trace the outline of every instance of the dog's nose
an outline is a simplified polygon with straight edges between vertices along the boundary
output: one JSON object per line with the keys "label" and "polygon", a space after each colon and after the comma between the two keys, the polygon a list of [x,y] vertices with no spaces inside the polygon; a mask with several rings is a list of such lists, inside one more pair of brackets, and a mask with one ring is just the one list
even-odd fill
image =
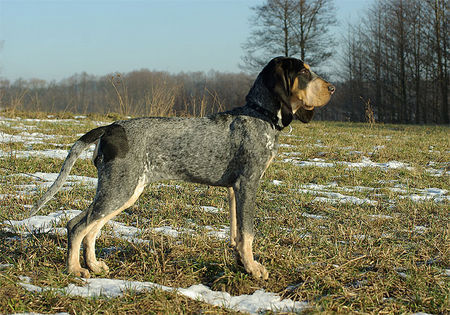
{"label": "dog's nose", "polygon": [[335,86],[331,85],[329,87],[328,85],[328,90],[332,95],[335,91]]}

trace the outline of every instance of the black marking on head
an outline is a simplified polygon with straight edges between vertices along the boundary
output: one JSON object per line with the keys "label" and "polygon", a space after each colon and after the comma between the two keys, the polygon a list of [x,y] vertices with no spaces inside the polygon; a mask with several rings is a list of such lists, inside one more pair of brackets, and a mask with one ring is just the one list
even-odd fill
{"label": "black marking on head", "polygon": [[305,68],[303,61],[295,58],[282,57],[278,57],[271,60],[261,72],[264,85],[269,89],[280,105],[280,106],[277,110],[281,109],[282,121],[283,126],[286,126],[290,124],[293,118],[293,111],[290,102],[291,91],[295,78],[299,76],[301,70]]}
{"label": "black marking on head", "polygon": [[99,146],[99,151],[103,156],[103,160],[105,163],[113,160],[116,158],[124,158],[129,150],[129,146],[128,141],[125,130],[122,126],[115,124],[107,126],[104,134],[101,138]]}

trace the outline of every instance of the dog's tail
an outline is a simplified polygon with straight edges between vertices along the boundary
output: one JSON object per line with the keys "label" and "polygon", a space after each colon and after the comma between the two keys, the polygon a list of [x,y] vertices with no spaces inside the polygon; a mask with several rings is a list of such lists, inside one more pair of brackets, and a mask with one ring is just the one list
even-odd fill
{"label": "dog's tail", "polygon": [[33,207],[30,211],[30,216],[33,216],[60,190],[67,178],[73,166],[80,155],[92,144],[99,139],[104,134],[107,127],[109,126],[104,126],[92,130],[87,133],[77,140],[72,147],[69,152],[63,164],[60,172],[56,180],[43,196]]}

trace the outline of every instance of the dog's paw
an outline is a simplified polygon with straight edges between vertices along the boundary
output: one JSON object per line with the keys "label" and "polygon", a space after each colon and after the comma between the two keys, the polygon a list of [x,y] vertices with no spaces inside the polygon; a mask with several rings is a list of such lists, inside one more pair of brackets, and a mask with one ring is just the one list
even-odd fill
{"label": "dog's paw", "polygon": [[255,278],[258,279],[262,278],[263,280],[267,280],[269,274],[265,267],[261,264],[255,261],[251,262],[244,265],[245,270]]}
{"label": "dog's paw", "polygon": [[70,268],[68,269],[68,273],[73,275],[77,277],[88,278],[90,278],[90,273],[87,269],[79,267],[80,268]]}
{"label": "dog's paw", "polygon": [[94,262],[88,262],[88,266],[91,271],[95,274],[109,273],[109,268],[105,262],[103,261],[96,261]]}

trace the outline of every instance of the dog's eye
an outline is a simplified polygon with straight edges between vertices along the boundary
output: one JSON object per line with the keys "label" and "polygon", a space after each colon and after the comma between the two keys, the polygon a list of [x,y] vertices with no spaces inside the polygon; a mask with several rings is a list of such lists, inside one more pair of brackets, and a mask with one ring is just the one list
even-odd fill
{"label": "dog's eye", "polygon": [[300,74],[309,74],[310,73],[308,69],[306,68],[302,68],[304,69],[300,70]]}

